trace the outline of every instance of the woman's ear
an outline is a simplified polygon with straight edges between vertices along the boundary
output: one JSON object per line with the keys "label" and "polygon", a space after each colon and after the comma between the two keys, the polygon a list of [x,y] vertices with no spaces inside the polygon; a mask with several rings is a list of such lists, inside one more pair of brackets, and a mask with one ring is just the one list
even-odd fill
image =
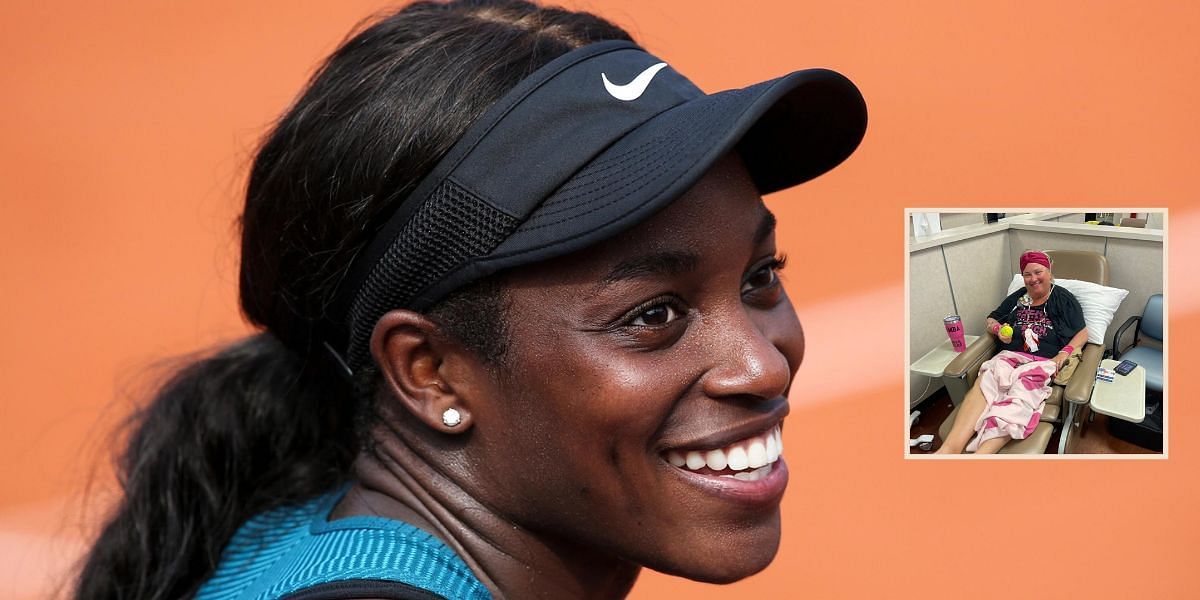
{"label": "woman's ear", "polygon": [[455,390],[455,381],[447,381],[447,375],[455,370],[446,368],[445,361],[455,359],[454,354],[462,350],[446,342],[439,332],[437,324],[420,313],[399,309],[388,312],[375,324],[370,343],[370,349],[380,368],[385,384],[401,405],[428,427],[446,433],[457,433],[470,429],[472,422],[470,409]]}

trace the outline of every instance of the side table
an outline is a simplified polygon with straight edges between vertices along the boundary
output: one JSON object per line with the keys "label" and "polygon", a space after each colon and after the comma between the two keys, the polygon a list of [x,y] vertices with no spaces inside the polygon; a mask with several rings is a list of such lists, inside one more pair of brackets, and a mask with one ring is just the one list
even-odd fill
{"label": "side table", "polygon": [[[1127,375],[1117,374],[1112,382],[1096,380],[1090,399],[1091,410],[1101,414],[1136,423],[1142,422],[1145,417],[1145,369],[1139,365]],[[1121,361],[1106,359],[1100,362],[1100,367],[1114,369]]]}

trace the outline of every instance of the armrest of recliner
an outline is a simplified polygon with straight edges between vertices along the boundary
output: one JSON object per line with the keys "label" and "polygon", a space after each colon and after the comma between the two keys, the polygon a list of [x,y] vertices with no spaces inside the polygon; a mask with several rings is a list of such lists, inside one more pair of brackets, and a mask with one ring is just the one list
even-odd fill
{"label": "armrest of recliner", "polygon": [[995,354],[996,348],[996,339],[990,335],[983,335],[955,357],[943,371],[943,382],[952,401],[956,405],[960,404],[976,378],[979,367],[983,362]]}
{"label": "armrest of recliner", "polygon": [[944,370],[943,376],[961,379],[976,373],[980,364],[995,354],[996,350],[996,339],[990,335],[982,335],[951,361]]}
{"label": "armrest of recliner", "polygon": [[[1113,337],[1113,352],[1112,359],[1118,359],[1121,353],[1120,344],[1120,340],[1126,330],[1132,325],[1142,319],[1142,315],[1133,315],[1126,320],[1117,330]],[[1134,345],[1136,345],[1138,338],[1138,329],[1134,329]]]}
{"label": "armrest of recliner", "polygon": [[1085,404],[1089,402],[1095,380],[1096,371],[1103,357],[1104,345],[1088,343],[1083,348],[1080,363],[1064,389],[1063,398],[1069,402],[1077,404]]}

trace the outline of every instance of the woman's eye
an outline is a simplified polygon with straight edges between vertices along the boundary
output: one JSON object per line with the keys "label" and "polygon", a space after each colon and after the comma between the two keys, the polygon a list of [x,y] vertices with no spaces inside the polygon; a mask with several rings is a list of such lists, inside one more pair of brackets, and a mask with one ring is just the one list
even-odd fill
{"label": "woman's eye", "polygon": [[751,273],[745,280],[742,286],[741,291],[743,294],[761,289],[769,288],[775,285],[779,282],[778,275],[778,271],[784,266],[785,258],[777,258],[759,268]]}
{"label": "woman's eye", "polygon": [[668,304],[658,304],[647,309],[638,314],[631,322],[631,325],[653,327],[665,325],[676,320],[680,317],[680,312],[674,307]]}
{"label": "woman's eye", "polygon": [[772,267],[768,266],[759,269],[750,275],[743,284],[741,292],[744,293],[771,286],[777,279],[776,271]]}

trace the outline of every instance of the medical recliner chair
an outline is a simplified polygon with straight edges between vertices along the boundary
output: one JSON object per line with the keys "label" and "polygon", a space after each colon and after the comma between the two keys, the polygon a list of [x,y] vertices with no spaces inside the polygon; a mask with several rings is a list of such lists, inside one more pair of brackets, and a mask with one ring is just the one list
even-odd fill
{"label": "medical recliner chair", "polygon": [[[1162,350],[1162,343],[1164,332],[1163,294],[1155,294],[1148,298],[1142,314],[1133,316],[1120,326],[1114,335],[1112,348],[1114,360],[1129,359],[1141,366],[1145,373],[1145,415],[1141,422],[1136,423],[1111,418],[1108,422],[1109,431],[1115,436],[1151,450],[1161,451],[1165,414],[1165,404],[1162,397],[1164,389],[1164,358]],[[1133,331],[1132,345],[1122,349],[1122,339],[1130,337],[1123,334],[1136,323],[1138,325]],[[1148,339],[1154,340],[1158,344],[1142,344]]]}
{"label": "medical recliner chair", "polygon": [[[1163,354],[1161,349],[1145,345],[1138,345],[1141,337],[1153,339],[1161,346],[1163,335],[1164,318],[1163,309],[1163,294],[1156,294],[1149,297],[1142,314],[1133,316],[1120,326],[1113,338],[1113,360],[1128,359],[1144,367],[1146,374],[1146,389],[1159,392],[1163,391]],[[1120,350],[1120,341],[1126,330],[1135,323],[1139,323],[1134,333],[1133,345],[1124,350]]]}
{"label": "medical recliner chair", "polygon": [[[1058,452],[1065,453],[1070,438],[1078,433],[1095,381],[1094,375],[1106,349],[1103,344],[1086,343],[1082,349],[1082,360],[1065,386],[1054,384],[1035,431],[1023,440],[1013,440],[1003,447],[1001,454],[1044,454],[1057,425],[1061,431]],[[944,370],[943,380],[955,407],[939,429],[940,439],[945,440],[951,429],[963,399],[976,380],[980,365],[998,352],[999,348],[995,337],[985,333],[954,359]],[[1098,252],[1057,250],[1047,252],[1052,262],[1052,272],[1056,278],[1084,280],[1108,286],[1109,272],[1107,259]],[[984,320],[987,315],[971,315],[972,319]]]}

